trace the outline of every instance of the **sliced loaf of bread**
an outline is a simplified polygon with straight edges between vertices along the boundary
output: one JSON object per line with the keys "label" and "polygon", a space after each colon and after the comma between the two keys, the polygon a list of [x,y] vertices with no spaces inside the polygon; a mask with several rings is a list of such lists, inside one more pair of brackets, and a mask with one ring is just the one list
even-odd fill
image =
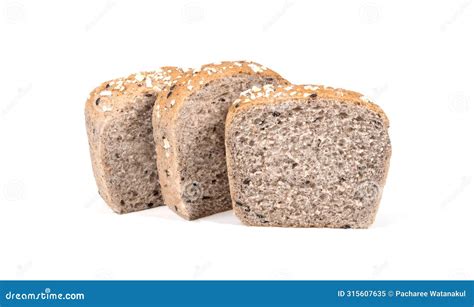
{"label": "sliced loaf of bread", "polygon": [[244,224],[259,226],[351,228],[366,228],[373,223],[381,197],[389,166],[391,147],[388,132],[389,122],[383,110],[358,93],[321,86],[277,86],[268,85],[244,92],[231,106],[226,121],[226,153],[229,181],[234,211]]}
{"label": "sliced loaf of bread", "polygon": [[184,73],[181,69],[170,67],[165,67],[153,72],[144,72],[105,82],[91,92],[85,106],[86,125],[94,174],[100,195],[113,210],[118,213],[125,213],[155,207],[163,204],[157,173],[155,149],[152,130],[152,109],[158,93],[165,91],[182,77]]}
{"label": "sliced loaf of bread", "polygon": [[165,204],[184,218],[191,220],[227,210],[232,208],[226,169],[224,137],[225,118],[230,104],[246,89],[267,84],[288,84],[278,74],[263,66],[252,62],[223,62],[203,66],[179,81],[170,92],[158,98],[154,108],[153,120],[154,134],[157,156],[157,162],[161,186]]}

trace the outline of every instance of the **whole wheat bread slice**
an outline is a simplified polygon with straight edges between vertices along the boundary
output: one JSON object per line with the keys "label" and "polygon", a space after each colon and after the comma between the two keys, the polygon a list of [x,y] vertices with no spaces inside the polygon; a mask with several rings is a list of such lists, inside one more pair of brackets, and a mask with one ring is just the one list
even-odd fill
{"label": "whole wheat bread slice", "polygon": [[165,67],[153,72],[144,72],[105,82],[91,92],[85,106],[86,125],[90,148],[90,152],[94,174],[100,195],[113,210],[118,213],[125,213],[155,207],[163,204],[157,173],[155,149],[152,133],[152,109],[158,93],[165,91],[183,76],[183,70],[172,67]]}
{"label": "whole wheat bread slice", "polygon": [[154,108],[153,123],[160,183],[163,194],[165,204],[181,216],[187,219],[191,220],[227,210],[232,208],[227,176],[225,155],[224,134],[225,120],[228,108],[241,92],[253,86],[261,86],[268,83],[272,84],[287,83],[279,75],[263,66],[255,63],[247,62],[225,62],[221,63],[205,65],[179,81],[165,97],[158,98]]}
{"label": "whole wheat bread slice", "polygon": [[230,187],[235,214],[247,225],[264,226],[354,228],[366,228],[374,222],[388,170],[391,148],[388,132],[389,122],[383,111],[360,94],[349,91],[319,86],[298,86],[276,87],[269,85],[245,92],[233,104],[229,111],[226,122],[226,153]]}

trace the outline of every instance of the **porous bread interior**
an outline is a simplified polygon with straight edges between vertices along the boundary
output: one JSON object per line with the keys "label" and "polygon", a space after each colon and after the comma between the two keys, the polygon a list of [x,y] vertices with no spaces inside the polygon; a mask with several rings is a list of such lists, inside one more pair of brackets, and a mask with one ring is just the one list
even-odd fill
{"label": "porous bread interior", "polygon": [[267,78],[249,75],[237,75],[211,81],[200,90],[188,97],[177,117],[175,125],[177,153],[176,159],[181,196],[181,206],[172,207],[181,215],[189,219],[193,219],[232,209],[232,205],[229,190],[225,154],[225,121],[228,108],[241,92],[255,85],[261,85],[269,82]]}
{"label": "porous bread interior", "polygon": [[135,97],[135,102],[115,116],[108,119],[101,136],[101,157],[106,173],[105,178],[112,206],[115,212],[122,213],[136,211],[163,205],[159,184],[156,163],[156,157],[151,122],[152,110],[156,96],[150,94]]}
{"label": "porous bread interior", "polygon": [[388,132],[379,114],[364,107],[330,100],[306,99],[304,100],[288,100],[281,103],[257,105],[236,114],[228,128],[227,135],[230,174],[233,193],[235,214],[246,224],[264,226],[367,228],[373,222],[377,210],[386,176],[391,150]]}

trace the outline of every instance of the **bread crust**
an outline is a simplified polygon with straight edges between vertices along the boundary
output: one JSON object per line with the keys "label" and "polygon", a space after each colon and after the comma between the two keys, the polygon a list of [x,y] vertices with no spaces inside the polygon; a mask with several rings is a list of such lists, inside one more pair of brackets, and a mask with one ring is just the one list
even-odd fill
{"label": "bread crust", "polygon": [[[379,106],[372,102],[365,96],[357,92],[338,88],[327,87],[320,85],[289,85],[285,86],[268,87],[269,91],[262,87],[257,91],[247,91],[241,94],[241,97],[234,102],[229,109],[226,123],[226,127],[234,116],[248,108],[256,105],[265,104],[277,104],[292,99],[310,99],[312,95],[316,95],[317,99],[330,100],[335,100],[340,102],[363,106],[375,112],[380,116],[387,128],[389,127],[389,120],[384,111]],[[262,92],[262,96],[257,94]]]}
{"label": "bread crust", "polygon": [[[160,181],[161,188],[165,204],[182,217],[186,219],[194,219],[195,217],[189,216],[181,198],[181,185],[179,176],[177,176],[178,172],[176,145],[176,136],[175,131],[177,118],[187,99],[192,95],[202,90],[205,86],[213,81],[225,78],[241,75],[256,75],[275,80],[283,84],[290,84],[275,72],[257,63],[244,61],[224,61],[226,62],[215,63],[204,65],[200,68],[189,72],[174,85],[171,88],[169,93],[158,95],[153,112],[153,118],[154,136],[157,155],[157,161],[160,178],[168,178]],[[164,173],[168,170],[169,174]]]}

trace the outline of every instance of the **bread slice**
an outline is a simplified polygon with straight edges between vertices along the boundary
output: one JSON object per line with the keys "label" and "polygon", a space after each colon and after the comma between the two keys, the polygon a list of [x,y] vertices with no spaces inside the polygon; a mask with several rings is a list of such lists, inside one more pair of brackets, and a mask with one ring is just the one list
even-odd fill
{"label": "bread slice", "polygon": [[242,93],[229,110],[226,122],[226,154],[230,187],[235,213],[244,224],[259,226],[351,228],[366,228],[373,223],[379,204],[388,171],[391,148],[388,132],[389,122],[383,111],[358,93],[321,86],[299,86],[275,87],[269,85]]}
{"label": "bread slice", "polygon": [[152,109],[158,93],[165,91],[183,76],[184,72],[180,69],[172,67],[165,67],[153,72],[144,72],[105,82],[91,92],[85,106],[86,125],[90,148],[90,152],[94,174],[100,195],[113,210],[118,213],[125,213],[155,207],[163,204],[156,167],[156,158],[152,132]]}
{"label": "bread slice", "polygon": [[226,169],[224,134],[225,120],[228,108],[242,91],[252,87],[267,84],[288,83],[276,73],[259,64],[248,62],[225,62],[221,63],[205,65],[179,81],[168,94],[155,105],[153,118],[154,136],[156,145],[157,161],[161,186],[165,203],[182,217],[191,220],[227,210],[232,208]]}

